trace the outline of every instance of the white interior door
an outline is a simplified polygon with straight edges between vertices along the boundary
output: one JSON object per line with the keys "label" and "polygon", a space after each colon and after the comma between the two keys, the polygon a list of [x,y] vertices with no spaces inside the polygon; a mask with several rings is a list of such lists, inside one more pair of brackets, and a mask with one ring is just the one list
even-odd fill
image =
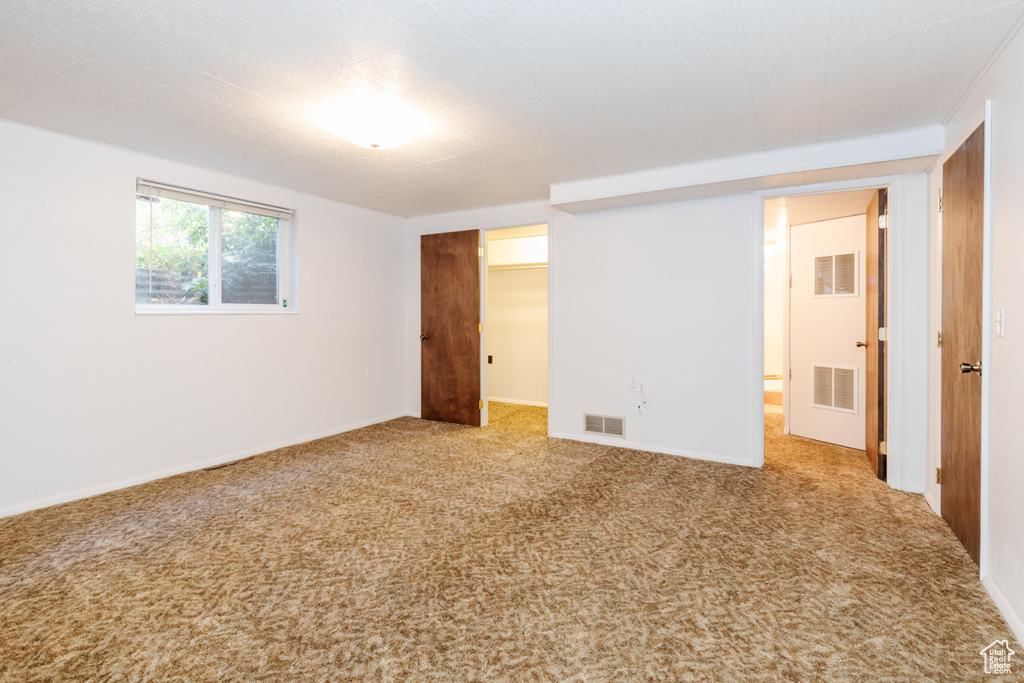
{"label": "white interior door", "polygon": [[864,341],[866,310],[863,288],[866,275],[866,218],[862,215],[791,227],[790,237],[792,286],[790,290],[790,364],[792,375],[787,384],[790,394],[788,423],[791,434],[859,449],[865,448],[865,388],[866,352],[856,344]]}

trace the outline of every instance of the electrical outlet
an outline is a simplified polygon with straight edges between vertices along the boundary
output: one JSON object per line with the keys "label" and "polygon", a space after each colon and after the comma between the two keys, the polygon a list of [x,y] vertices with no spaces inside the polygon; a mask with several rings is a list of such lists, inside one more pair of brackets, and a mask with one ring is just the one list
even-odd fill
{"label": "electrical outlet", "polygon": [[637,390],[641,393],[646,391],[646,380],[644,379],[638,379],[637,382]]}
{"label": "electrical outlet", "polygon": [[638,379],[635,377],[630,377],[630,392],[639,392],[638,383]]}
{"label": "electrical outlet", "polygon": [[372,380],[373,378],[373,368],[368,366],[365,370],[365,379],[368,380]]}

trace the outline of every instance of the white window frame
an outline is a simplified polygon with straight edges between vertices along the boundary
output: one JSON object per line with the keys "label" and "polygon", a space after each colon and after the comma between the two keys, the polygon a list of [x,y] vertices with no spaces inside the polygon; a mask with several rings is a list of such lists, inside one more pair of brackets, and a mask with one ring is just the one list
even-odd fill
{"label": "white window frame", "polygon": [[[136,315],[283,314],[294,314],[298,312],[290,292],[293,275],[290,271],[293,210],[285,208],[137,178],[136,196],[141,194],[179,200],[207,206],[210,210],[208,250],[208,302],[204,304],[167,304],[135,303]],[[222,302],[221,263],[221,216],[223,210],[233,210],[273,217],[278,220],[277,248],[277,270],[278,304],[226,304]]]}

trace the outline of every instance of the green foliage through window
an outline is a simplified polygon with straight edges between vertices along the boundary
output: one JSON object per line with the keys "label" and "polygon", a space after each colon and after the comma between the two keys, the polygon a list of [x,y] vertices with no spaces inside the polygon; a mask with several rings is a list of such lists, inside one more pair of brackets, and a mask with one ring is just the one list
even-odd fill
{"label": "green foliage through window", "polygon": [[178,304],[207,305],[212,303],[210,283],[211,234],[220,236],[219,268],[221,289],[220,301],[225,304],[277,304],[279,300],[278,281],[278,219],[241,211],[224,209],[180,200],[139,194],[137,198],[136,235],[136,304]]}
{"label": "green foliage through window", "polygon": [[137,197],[136,236],[137,240],[136,259],[136,302],[160,304],[182,303],[187,304],[208,304],[208,264],[210,207],[178,200],[141,196]]}

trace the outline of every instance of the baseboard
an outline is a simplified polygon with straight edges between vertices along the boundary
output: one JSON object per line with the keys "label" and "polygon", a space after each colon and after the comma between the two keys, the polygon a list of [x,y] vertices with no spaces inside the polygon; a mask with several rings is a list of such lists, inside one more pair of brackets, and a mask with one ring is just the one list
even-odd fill
{"label": "baseboard", "polygon": [[195,471],[238,460],[274,450],[346,432],[406,416],[405,411],[297,437],[257,447],[231,453],[112,482],[7,506],[0,507],[0,518],[6,517],[33,510],[82,499],[184,473]]}
{"label": "baseboard", "polygon": [[755,466],[751,460],[730,457],[717,454],[705,453],[680,449],[673,449],[655,445],[634,442],[619,438],[565,433],[551,432],[550,437],[582,442],[611,446],[689,458],[699,460],[751,467]]}
{"label": "baseboard", "polygon": [[547,402],[537,402],[514,399],[490,397],[487,402],[507,403],[509,404],[530,406],[547,408],[548,406]]}
{"label": "baseboard", "polygon": [[981,580],[983,585],[994,602],[1013,633],[1018,643],[1024,644],[1024,622],[1016,613],[1010,604],[1003,595],[989,574]]}
{"label": "baseboard", "polygon": [[924,498],[931,509],[934,513],[941,516],[941,511],[940,507],[938,503],[935,499],[933,495],[931,490],[926,487],[925,491],[923,493]]}

